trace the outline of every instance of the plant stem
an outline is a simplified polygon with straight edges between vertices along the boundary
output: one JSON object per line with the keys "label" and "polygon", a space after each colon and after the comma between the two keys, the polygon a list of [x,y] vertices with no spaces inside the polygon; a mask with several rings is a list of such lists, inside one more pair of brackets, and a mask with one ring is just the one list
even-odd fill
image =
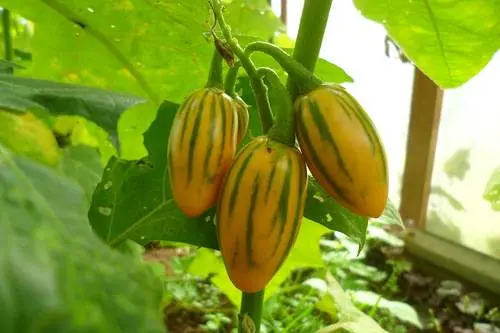
{"label": "plant stem", "polygon": [[262,52],[272,57],[288,74],[294,78],[297,85],[298,93],[306,93],[322,84],[322,81],[309,70],[299,62],[294,59],[278,46],[268,43],[259,41],[248,44],[244,51],[248,56],[257,51]]}
{"label": "plant stem", "polygon": [[260,291],[255,293],[243,293],[242,296],[241,307],[240,314],[241,314],[238,332],[241,333],[247,333],[243,324],[243,317],[246,313],[252,320],[255,326],[255,333],[259,333],[260,329],[261,318],[263,303],[264,294],[264,290]]}
{"label": "plant stem", "polygon": [[255,96],[262,126],[264,133],[267,133],[271,127],[273,122],[272,114],[267,95],[267,90],[261,78],[257,75],[257,71],[254,64],[244,51],[235,38],[233,38],[229,27],[226,23],[222,14],[222,10],[220,0],[212,0],[211,2],[214,13],[225,40],[235,54],[239,59],[242,66],[248,74],[253,92]]}
{"label": "plant stem", "polygon": [[222,57],[218,51],[217,48],[214,48],[211,64],[209,71],[209,73],[206,85],[207,88],[210,87],[218,88],[222,89],[223,87],[222,63]]}
{"label": "plant stem", "polygon": [[[293,58],[313,73],[318,58],[322,43],[332,2],[332,0],[305,0],[300,22],[298,34],[294,50]],[[293,99],[298,96],[297,82],[296,78],[288,77],[287,87]]]}
{"label": "plant stem", "polygon": [[[11,22],[10,24],[11,17],[9,9],[3,8],[2,13],[2,26],[4,38],[4,57],[6,61],[12,61],[13,59],[13,50],[12,43],[11,28]],[[12,69],[10,69],[8,73],[12,73]]]}
{"label": "plant stem", "polygon": [[273,109],[275,113],[275,121],[268,134],[270,138],[274,140],[292,147],[295,145],[294,115],[292,111],[291,99],[287,90],[276,73],[271,68],[259,68],[257,72],[259,76],[263,76],[267,84],[273,91],[276,97],[274,98]]}
{"label": "plant stem", "polygon": [[226,75],[224,87],[225,92],[229,95],[229,96],[234,97],[235,93],[234,88],[239,68],[241,67],[241,63],[240,62],[236,62],[228,71]]}

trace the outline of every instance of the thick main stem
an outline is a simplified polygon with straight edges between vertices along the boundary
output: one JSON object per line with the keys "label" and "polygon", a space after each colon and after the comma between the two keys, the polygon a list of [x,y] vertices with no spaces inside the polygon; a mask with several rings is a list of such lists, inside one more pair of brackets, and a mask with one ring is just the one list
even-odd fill
{"label": "thick main stem", "polygon": [[264,290],[254,293],[243,293],[242,295],[241,308],[240,312],[241,316],[240,319],[238,333],[247,333],[247,330],[245,326],[244,316],[247,315],[251,318],[255,327],[255,333],[259,333],[260,329],[261,317],[262,310],[264,297]]}
{"label": "thick main stem", "polygon": [[[332,3],[332,0],[305,0],[294,50],[293,58],[302,64],[304,67],[313,72],[319,55]],[[298,92],[295,78],[289,76],[287,84],[287,87],[293,99],[297,96]]]}
{"label": "thick main stem", "polygon": [[238,43],[236,39],[233,38],[229,28],[222,14],[221,5],[219,0],[213,0],[211,3],[213,7],[216,18],[225,40],[239,59],[242,66],[248,74],[253,92],[255,96],[262,126],[263,132],[266,134],[271,127],[273,122],[272,114],[267,95],[267,90],[261,78],[257,74],[256,67]]}

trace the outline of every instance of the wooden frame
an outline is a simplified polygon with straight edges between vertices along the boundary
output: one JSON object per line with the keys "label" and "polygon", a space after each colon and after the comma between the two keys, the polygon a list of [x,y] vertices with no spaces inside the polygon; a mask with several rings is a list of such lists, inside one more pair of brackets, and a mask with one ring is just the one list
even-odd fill
{"label": "wooden frame", "polygon": [[400,213],[404,221],[413,226],[421,230],[425,230],[426,216],[431,184],[441,111],[443,92],[439,87],[417,68],[415,68],[409,128],[408,134],[405,165],[402,184],[401,197]]}
{"label": "wooden frame", "polygon": [[428,272],[437,277],[444,279],[455,279],[458,277],[466,286],[470,286],[482,292],[486,298],[496,302],[500,302],[500,261],[485,254],[477,252],[460,244],[424,231],[419,230],[415,230],[411,236],[407,236],[405,240],[405,250],[412,258],[414,265],[424,271]]}
{"label": "wooden frame", "polygon": [[414,233],[409,233],[405,240],[405,250],[412,258],[415,264],[423,270],[444,278],[458,278],[477,289],[491,293],[490,297],[496,301],[500,298],[500,261],[459,244],[425,231],[429,199],[441,112],[443,91],[416,67],[415,71],[407,145],[406,157],[401,196],[400,213],[407,226],[414,228]]}

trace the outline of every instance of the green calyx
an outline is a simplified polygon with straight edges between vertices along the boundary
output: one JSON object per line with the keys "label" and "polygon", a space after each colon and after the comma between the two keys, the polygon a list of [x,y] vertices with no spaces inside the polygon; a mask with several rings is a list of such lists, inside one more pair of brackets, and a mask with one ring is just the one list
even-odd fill
{"label": "green calyx", "polygon": [[254,52],[258,51],[266,54],[272,57],[294,80],[297,84],[297,90],[300,95],[305,94],[313,90],[322,84],[323,82],[305,67],[294,59],[282,49],[272,44],[266,42],[258,41],[249,44],[245,49],[245,53],[249,56]]}
{"label": "green calyx", "polygon": [[207,88],[216,88],[223,89],[223,78],[222,63],[223,59],[218,50],[214,47],[211,64],[208,77],[207,82],[205,86]]}
{"label": "green calyx", "polygon": [[258,69],[257,72],[263,79],[271,93],[270,96],[272,109],[275,116],[272,126],[268,133],[269,138],[273,140],[292,147],[295,146],[294,116],[292,109],[291,97],[286,88],[277,75],[272,69],[263,67]]}

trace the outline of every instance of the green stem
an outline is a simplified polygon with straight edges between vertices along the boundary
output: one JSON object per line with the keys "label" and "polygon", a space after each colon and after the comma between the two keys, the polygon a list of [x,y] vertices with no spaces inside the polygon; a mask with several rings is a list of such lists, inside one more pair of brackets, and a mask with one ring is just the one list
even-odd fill
{"label": "green stem", "polygon": [[99,31],[86,24],[83,18],[64,5],[55,0],[40,0],[45,4],[59,14],[79,26],[90,35],[100,42],[130,73],[135,79],[139,85],[146,93],[152,102],[159,105],[160,100],[156,94],[149,85],[146,80],[142,75],[127,58],[106,36]]}
{"label": "green stem", "polygon": [[[319,55],[328,19],[329,13],[331,8],[332,0],[305,0],[300,22],[298,34],[294,50],[293,58],[313,73]],[[293,77],[288,77],[287,87],[294,99],[298,95],[297,80]]]}
{"label": "green stem", "polygon": [[257,75],[257,71],[254,64],[241,47],[236,39],[233,38],[229,27],[226,23],[222,14],[222,10],[220,0],[212,0],[211,3],[213,7],[215,17],[218,22],[225,40],[235,54],[239,59],[242,66],[248,74],[253,92],[255,96],[263,131],[266,134],[271,127],[273,122],[271,110],[267,96],[267,90],[261,78]]}
{"label": "green stem", "polygon": [[224,89],[227,94],[232,97],[236,96],[235,95],[235,91],[234,90],[235,84],[237,77],[238,71],[241,67],[241,63],[240,62],[236,62],[228,71],[226,75]]}
{"label": "green stem", "polygon": [[[12,45],[11,26],[11,17],[9,9],[3,8],[2,13],[2,26],[4,38],[4,48],[5,52],[4,56],[5,60],[10,61],[14,60],[13,59],[13,49]],[[12,73],[12,69],[10,69],[9,72]]]}
{"label": "green stem", "polygon": [[275,121],[269,132],[269,137],[274,140],[293,147],[295,144],[295,138],[294,117],[292,109],[291,100],[290,96],[286,88],[277,75],[271,68],[258,68],[257,73],[264,78],[268,87],[272,88],[273,94],[275,94],[276,98],[274,98],[273,109],[275,116]]}
{"label": "green stem", "polygon": [[249,44],[245,49],[245,53],[249,56],[256,51],[262,52],[272,57],[288,74],[294,78],[297,85],[298,92],[302,94],[310,91],[322,84],[322,81],[303,65],[294,59],[278,46],[266,42],[258,41]]}
{"label": "green stem", "polygon": [[222,89],[223,87],[222,61],[223,59],[219,52],[218,52],[217,48],[214,48],[211,64],[208,77],[207,82],[205,87],[209,88],[210,87],[218,88]]}
{"label": "green stem", "polygon": [[261,318],[264,296],[264,290],[254,293],[243,293],[242,296],[241,306],[240,315],[241,313],[238,333],[247,333],[244,321],[244,316],[247,315],[251,318],[255,327],[255,333],[259,333],[260,329]]}

